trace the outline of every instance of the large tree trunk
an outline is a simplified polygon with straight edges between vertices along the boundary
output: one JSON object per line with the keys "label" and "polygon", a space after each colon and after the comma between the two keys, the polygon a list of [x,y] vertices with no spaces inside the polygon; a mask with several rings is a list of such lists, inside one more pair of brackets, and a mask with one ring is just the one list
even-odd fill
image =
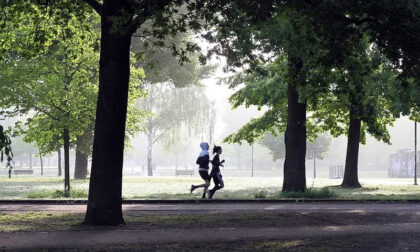
{"label": "large tree trunk", "polygon": [[341,186],[344,187],[359,188],[361,186],[358,180],[358,161],[360,138],[361,124],[361,120],[357,116],[356,112],[352,108],[350,111],[350,122],[348,134],[347,152],[346,156],[345,169],[343,181]]}
{"label": "large tree trunk", "polygon": [[285,143],[286,155],[284,165],[284,172],[283,191],[294,191],[301,192],[305,191],[306,187],[305,162],[306,148],[306,103],[299,103],[299,95],[296,87],[299,82],[298,74],[302,66],[301,60],[289,59],[289,73],[288,94],[288,114],[287,125],[285,135]]}
{"label": "large tree trunk", "polygon": [[65,179],[64,187],[65,195],[68,196],[69,196],[70,190],[70,165],[69,160],[70,140],[70,135],[68,127],[63,130],[64,151],[64,167]]}
{"label": "large tree trunk", "polygon": [[[129,58],[131,38],[131,34],[122,34],[122,31],[113,27],[111,16],[117,17],[121,15],[122,1],[104,1],[102,8],[101,27],[101,40],[99,86],[95,127],[93,151],[88,203],[85,217],[84,224],[97,225],[115,225],[124,224],[122,212],[122,174],[126,118],[129,80],[130,69],[129,64]],[[131,20],[127,16],[126,23]],[[119,27],[126,27],[123,23]]]}
{"label": "large tree trunk", "polygon": [[61,148],[59,148],[57,152],[58,156],[58,176],[62,176],[62,168],[61,164],[62,166],[61,161],[62,163],[61,158]]}
{"label": "large tree trunk", "polygon": [[153,144],[153,140],[151,136],[147,136],[147,166],[148,176],[153,176],[153,169],[152,156]]}
{"label": "large tree trunk", "polygon": [[76,152],[75,165],[74,178],[77,179],[86,179],[87,174],[88,160],[88,154],[81,150],[81,145],[83,145],[84,138],[85,134],[81,135],[83,136],[78,136],[76,142]]}

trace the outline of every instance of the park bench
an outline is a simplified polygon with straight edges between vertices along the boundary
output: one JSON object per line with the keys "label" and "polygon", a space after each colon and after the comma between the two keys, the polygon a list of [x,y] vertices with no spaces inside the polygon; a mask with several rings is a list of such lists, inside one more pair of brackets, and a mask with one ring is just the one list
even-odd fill
{"label": "park bench", "polygon": [[13,174],[17,175],[21,174],[22,175],[29,175],[27,174],[32,175],[33,173],[33,169],[15,169],[15,168],[11,171],[13,171]]}
{"label": "park bench", "polygon": [[193,176],[194,174],[194,170],[190,169],[189,170],[186,166],[185,169],[180,169],[182,170],[176,169],[175,171],[175,175],[178,176],[188,175]]}

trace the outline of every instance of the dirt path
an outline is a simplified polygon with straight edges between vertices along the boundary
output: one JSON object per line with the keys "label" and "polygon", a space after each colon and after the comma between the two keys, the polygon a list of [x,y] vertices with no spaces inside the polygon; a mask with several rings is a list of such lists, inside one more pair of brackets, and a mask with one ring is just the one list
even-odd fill
{"label": "dirt path", "polygon": [[[150,212],[156,213],[163,212],[183,213],[198,212],[202,213],[205,212],[223,212],[264,211],[297,212],[346,212],[351,211],[355,212],[359,211],[374,212],[420,212],[420,203],[329,203],[324,203],[218,203],[210,204],[206,203],[184,204],[154,204],[127,204],[123,205],[123,211]],[[0,204],[0,212],[21,212],[30,211],[53,212],[63,212],[84,213],[86,210],[86,205],[82,204]]]}
{"label": "dirt path", "polygon": [[[383,204],[373,203],[365,204],[343,203],[270,203],[198,204],[141,204],[123,205],[126,214],[147,214],[165,217],[164,215],[175,215],[174,220],[180,216],[192,218],[191,214],[201,214],[206,213],[210,216],[221,216],[234,217],[237,221],[223,222],[212,227],[206,226],[191,227],[175,225],[166,227],[129,225],[124,228],[82,228],[51,232],[0,232],[0,250],[33,249],[53,248],[58,250],[66,248],[92,248],[123,245],[130,244],[134,246],[145,246],[149,244],[168,244],[175,243],[182,244],[222,242],[228,243],[233,242],[302,239],[327,239],[346,240],[349,236],[370,237],[380,235],[385,236],[388,243],[397,236],[420,235],[420,204]],[[0,214],[31,211],[42,212],[84,213],[86,206],[72,204],[68,205],[58,204],[0,204]],[[248,212],[269,220],[277,220],[280,215],[291,216],[277,222],[259,222],[265,224],[253,225],[246,225],[251,219],[242,219],[237,216]],[[356,222],[338,222],[344,218],[361,220]],[[378,217],[376,221],[366,215]],[[401,247],[405,247],[406,243],[400,241]],[[384,241],[378,240],[376,242],[380,245]],[[313,218],[318,221],[314,225]],[[293,218],[299,218],[299,223]]]}
{"label": "dirt path", "polygon": [[352,235],[392,234],[411,233],[420,233],[420,223],[402,223],[400,224],[370,225],[344,226],[308,227],[290,228],[236,228],[190,229],[169,229],[131,230],[106,230],[84,231],[39,232],[0,233],[0,249],[7,249],[52,248],[77,248],[124,244],[149,244],[153,243],[158,244],[175,242],[178,243],[191,243],[204,242],[209,243],[213,242],[265,240],[276,239],[298,239],[330,237],[340,237]]}

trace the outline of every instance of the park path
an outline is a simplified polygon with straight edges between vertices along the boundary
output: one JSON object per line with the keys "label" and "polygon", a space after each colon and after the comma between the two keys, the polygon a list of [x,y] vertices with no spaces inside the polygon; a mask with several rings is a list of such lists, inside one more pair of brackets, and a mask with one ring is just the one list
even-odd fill
{"label": "park path", "polygon": [[[128,229],[104,228],[81,230],[72,230],[48,232],[0,232],[0,250],[8,250],[42,248],[88,248],[94,246],[102,246],[128,244],[134,245],[141,244],[184,243],[246,241],[276,239],[333,238],[354,235],[395,234],[420,234],[420,218],[410,222],[404,220],[398,223],[386,223],[382,224],[366,223],[359,225],[340,225],[328,224],[317,226],[271,227],[235,227],[223,226],[215,228],[132,228]],[[262,212],[309,213],[318,213],[327,212],[332,214],[349,213],[391,213],[395,214],[404,213],[420,216],[420,203],[403,204],[357,203],[229,203],[161,204],[127,204],[122,206],[125,213],[134,212],[149,214],[170,214],[219,213]],[[84,213],[86,206],[82,204],[0,204],[0,213],[23,212],[30,211]]]}
{"label": "park path", "polygon": [[370,225],[332,226],[313,227],[281,228],[220,228],[198,229],[179,229],[175,228],[169,229],[128,230],[101,230],[79,231],[37,232],[0,233],[0,249],[12,250],[40,248],[44,249],[53,248],[78,248],[98,246],[129,244],[133,245],[142,244],[185,243],[245,241],[277,239],[275,240],[288,239],[321,238],[326,237],[330,238],[347,236],[352,235],[362,235],[385,234],[420,233],[420,223],[399,223],[397,224]]}
{"label": "park path", "polygon": [[[269,203],[259,202],[257,203],[170,203],[160,204],[156,203],[134,204],[123,204],[123,211],[128,212],[150,212],[154,214],[166,214],[167,212],[178,213],[212,213],[221,212],[231,213],[251,211],[267,211],[290,212],[355,212],[388,212],[392,213],[403,212],[420,212],[420,203],[336,203],[338,202],[331,203],[327,202],[321,203]],[[0,203],[0,212],[23,212],[30,211],[53,212],[63,212],[84,213],[86,210],[86,204],[11,204],[10,203],[4,204]]]}

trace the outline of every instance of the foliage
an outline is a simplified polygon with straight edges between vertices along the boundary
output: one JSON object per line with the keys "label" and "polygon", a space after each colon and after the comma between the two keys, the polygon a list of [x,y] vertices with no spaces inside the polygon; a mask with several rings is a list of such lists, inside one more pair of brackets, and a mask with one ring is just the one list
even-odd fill
{"label": "foliage", "polygon": [[254,198],[259,199],[261,199],[266,198],[267,194],[267,192],[262,190],[259,191],[254,193]]}
{"label": "foliage", "polygon": [[374,44],[366,45],[367,41],[362,41],[359,47],[345,60],[341,67],[332,69],[332,80],[331,87],[329,91],[319,95],[316,105],[311,117],[316,118],[318,125],[323,131],[329,130],[334,137],[348,132],[349,116],[350,112],[354,113],[356,117],[364,123],[361,132],[361,142],[365,144],[367,132],[378,140],[386,143],[390,143],[390,137],[386,126],[391,124],[399,117],[401,112],[406,111],[408,105],[400,91],[400,82],[396,77],[399,71],[379,52]]}
{"label": "foliage", "polygon": [[[173,54],[171,48],[164,47],[158,48],[150,48],[148,44],[147,40],[133,40],[133,51],[147,52],[147,57],[141,57],[137,64],[143,67],[146,73],[145,84],[149,96],[140,100],[139,107],[152,114],[145,123],[145,131],[150,145],[162,140],[166,150],[174,149],[180,140],[202,132],[207,126],[206,122],[211,115],[211,107],[200,81],[209,76],[214,69],[213,65],[200,65],[198,53],[191,53],[188,61],[180,64],[177,59]],[[185,43],[193,41],[188,33],[182,33],[173,38],[168,38],[164,40],[164,44],[172,44],[176,46],[181,46]]]}
{"label": "foliage", "polygon": [[85,25],[92,17],[88,16],[81,22],[73,15],[66,27],[62,27],[63,31],[58,33],[55,41],[45,53],[31,59],[23,59],[19,56],[9,55],[7,61],[2,63],[1,70],[1,79],[4,84],[0,89],[2,96],[1,101],[2,107],[7,108],[7,116],[28,115],[24,121],[26,125],[18,124],[18,131],[26,133],[25,140],[31,142],[35,142],[43,154],[57,150],[60,146],[59,141],[64,128],[70,129],[73,137],[79,134],[94,117],[94,110],[91,105],[95,105],[97,88],[95,84],[97,77],[95,69],[97,62],[95,48],[98,38],[98,34],[91,30],[83,29]]}
{"label": "foliage", "polygon": [[[6,0],[1,2],[0,25],[1,32],[0,39],[0,59],[7,60],[11,53],[27,59],[31,58],[35,58],[40,54],[45,54],[56,41],[58,36],[64,36],[68,38],[74,36],[80,36],[85,31],[91,30],[89,19],[93,15],[93,10],[86,5],[78,1],[61,0],[55,1],[40,1],[32,0],[28,1],[18,0]],[[71,29],[72,23],[78,23],[78,29]],[[96,48],[98,48],[98,41],[96,41]]]}
{"label": "foliage", "polygon": [[[70,38],[65,32],[57,34],[57,39],[47,52],[29,60],[23,59],[17,56],[9,56],[8,61],[1,63],[1,73],[0,78],[4,84],[0,89],[1,96],[0,103],[6,110],[7,116],[25,115],[25,119],[17,124],[16,133],[25,134],[24,141],[35,142],[43,155],[57,150],[63,145],[62,134],[64,128],[70,128],[71,142],[75,143],[76,137],[82,135],[87,131],[93,131],[93,124],[95,117],[98,86],[98,65],[99,55],[96,48],[99,37],[98,32],[92,29],[87,31],[82,28],[94,17],[88,16],[81,24],[75,16],[68,24],[67,30],[72,34]],[[144,76],[143,70],[133,66],[131,70],[132,75],[130,89],[130,96],[128,104],[127,135],[132,136],[140,129],[140,124],[146,113],[136,108],[135,104],[138,98],[145,95],[141,88],[141,80]],[[84,152],[90,154],[93,139],[89,138],[85,145],[78,148]]]}
{"label": "foliage", "polygon": [[11,164],[13,156],[12,148],[11,147],[11,143],[12,143],[9,137],[5,131],[4,130],[3,126],[0,125],[0,162],[3,162],[5,155],[7,163],[6,166],[8,168],[9,178],[11,177],[11,172],[12,168]]}
{"label": "foliage", "polygon": [[140,103],[142,108],[150,112],[152,116],[148,118],[145,124],[145,135],[150,136],[153,143],[165,138],[166,144],[171,145],[180,140],[176,137],[181,135],[180,130],[185,130],[188,135],[198,134],[206,126],[207,116],[206,112],[208,108],[209,103],[202,87],[193,87],[177,88],[170,84],[155,84],[149,86],[147,89],[149,93],[148,97],[142,99]]}
{"label": "foliage", "polygon": [[[200,80],[208,77],[214,69],[214,65],[200,65],[199,57],[199,53],[191,53],[187,62],[179,62],[179,59],[173,54],[172,49],[165,46],[155,48],[148,45],[148,40],[134,37],[132,43],[132,51],[136,53],[138,66],[144,69],[146,76],[145,81],[149,83],[161,83],[170,82],[176,87],[186,87],[192,85],[199,85]],[[186,33],[182,33],[173,38],[168,38],[162,43],[167,44],[171,44],[179,47],[186,43],[193,43],[192,35]]]}
{"label": "foliage", "polygon": [[[364,122],[361,141],[364,142],[366,131],[379,140],[390,143],[389,135],[386,126],[391,124],[400,113],[407,110],[408,105],[398,87],[401,85],[397,78],[397,70],[377,49],[373,43],[368,46],[364,39],[358,44],[353,43],[353,51],[347,51],[348,56],[339,63],[326,67],[310,63],[324,60],[324,56],[320,55],[315,55],[308,61],[302,61],[306,68],[300,72],[305,75],[305,84],[298,87],[301,98],[307,102],[309,113],[307,119],[308,138],[312,140],[321,132],[330,131],[333,136],[347,133],[349,121],[349,110],[357,111],[357,116]],[[254,105],[261,109],[266,109],[265,114],[259,118],[253,119],[235,133],[227,137],[225,141],[229,142],[252,141],[263,138],[267,130],[275,135],[277,131],[284,132],[287,115],[287,97],[285,97],[288,79],[288,65],[283,56],[278,56],[277,60],[272,63],[256,65],[254,69],[237,74],[227,80],[231,87],[236,87],[242,84],[242,88],[238,90],[231,96],[230,100],[234,108],[243,104],[248,107]],[[305,59],[304,55],[299,58]]]}
{"label": "foliage", "polygon": [[[316,158],[322,160],[328,152],[331,142],[331,138],[325,134],[320,134],[312,141],[307,141],[306,157],[309,159]],[[278,134],[275,136],[269,133],[266,133],[264,138],[261,142],[262,145],[268,148],[271,152],[273,160],[274,161],[285,158],[285,151],[284,134],[282,133]]]}

